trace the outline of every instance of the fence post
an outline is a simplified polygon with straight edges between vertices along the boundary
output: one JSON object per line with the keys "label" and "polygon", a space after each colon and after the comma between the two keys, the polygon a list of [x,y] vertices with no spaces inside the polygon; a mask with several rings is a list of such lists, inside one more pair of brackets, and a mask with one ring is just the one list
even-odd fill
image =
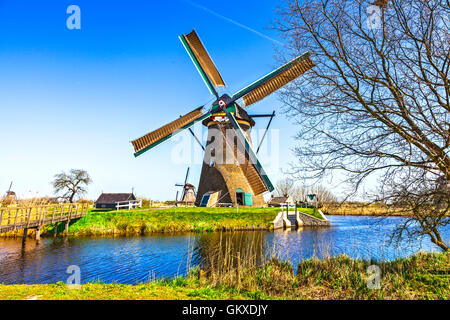
{"label": "fence post", "polygon": [[40,225],[41,221],[41,219],[43,212],[45,208],[46,207],[41,207],[39,211],[37,208],[36,216],[38,225]]}
{"label": "fence post", "polygon": [[30,208],[28,213],[27,222],[27,229],[29,227],[30,221],[32,210],[32,208]]}
{"label": "fence post", "polygon": [[17,219],[19,212],[19,210],[21,211],[22,209],[16,209],[14,220],[14,230],[16,230],[16,225]]}
{"label": "fence post", "polygon": [[69,207],[68,215],[65,225],[65,235],[68,235],[69,227],[70,220],[71,214],[71,212],[73,208],[73,204],[70,204]]}
{"label": "fence post", "polygon": [[44,207],[43,215],[42,213],[41,215],[40,224],[43,224],[44,223],[46,218],[47,218],[48,212],[48,206]]}

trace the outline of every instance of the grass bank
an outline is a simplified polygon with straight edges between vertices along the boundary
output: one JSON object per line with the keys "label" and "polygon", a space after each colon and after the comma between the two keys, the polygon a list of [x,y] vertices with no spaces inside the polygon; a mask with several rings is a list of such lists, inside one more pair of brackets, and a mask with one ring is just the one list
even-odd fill
{"label": "grass bank", "polygon": [[[153,281],[146,284],[134,285],[109,284],[95,283],[83,285],[78,289],[70,289],[63,283],[51,285],[0,285],[0,299],[102,299],[252,299],[450,299],[450,253],[420,253],[409,258],[386,262],[380,262],[356,260],[343,256],[319,260],[315,259],[307,260],[298,265],[296,274],[292,265],[274,258],[268,259],[261,267],[246,267],[222,268],[215,270],[193,270],[188,277]],[[380,289],[368,289],[367,282],[370,275],[366,269],[373,264],[377,265],[381,272]]]}
{"label": "grass bank", "polygon": [[[69,229],[69,233],[73,235],[129,235],[147,234],[159,232],[196,232],[226,230],[231,230],[272,229],[271,223],[279,212],[279,208],[229,208],[191,208],[148,209],[141,210],[113,211],[100,212],[98,211],[91,211],[84,217],[71,223]],[[47,226],[46,233],[51,235],[53,226]]]}
{"label": "grass bank", "polygon": [[[166,209],[156,209],[152,208],[121,211],[103,211],[91,210],[86,216],[70,223],[69,234],[76,236],[137,235],[142,235],[154,233],[196,232],[213,231],[252,230],[269,230],[273,229],[272,223],[281,208],[233,208],[225,208],[175,207]],[[53,226],[49,225],[44,228],[44,236],[53,234]],[[302,208],[302,212],[315,216],[314,209]],[[60,223],[59,232],[64,232],[64,226]]]}

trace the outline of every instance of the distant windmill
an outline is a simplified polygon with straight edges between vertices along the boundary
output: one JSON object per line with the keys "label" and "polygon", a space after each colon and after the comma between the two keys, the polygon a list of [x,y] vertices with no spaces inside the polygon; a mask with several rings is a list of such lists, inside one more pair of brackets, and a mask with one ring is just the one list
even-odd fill
{"label": "distant windmill", "polygon": [[[183,187],[181,196],[180,201],[186,203],[191,203],[195,202],[196,195],[195,194],[195,187],[187,182],[189,177],[190,169],[188,166],[184,182],[184,184],[175,184],[175,186],[179,187]],[[178,196],[179,192],[177,190],[176,198],[176,202],[178,202]]]}
{"label": "distant windmill", "polygon": [[6,191],[6,197],[5,195],[4,200],[7,204],[11,204],[11,203],[16,201],[16,194],[15,192],[11,190],[13,182],[11,182],[8,191]]}

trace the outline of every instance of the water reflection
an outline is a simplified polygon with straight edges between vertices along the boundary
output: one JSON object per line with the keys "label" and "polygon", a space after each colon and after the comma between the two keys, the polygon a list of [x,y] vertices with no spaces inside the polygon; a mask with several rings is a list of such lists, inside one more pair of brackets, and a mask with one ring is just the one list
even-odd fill
{"label": "water reflection", "polygon": [[[296,231],[280,231],[270,232],[254,231],[248,232],[160,235],[129,238],[44,238],[39,242],[27,241],[23,247],[21,239],[0,239],[0,283],[11,284],[25,284],[65,282],[68,276],[66,272],[68,265],[78,265],[81,270],[82,283],[99,280],[108,283],[122,283],[133,284],[147,281],[151,278],[171,277],[184,274],[192,266],[200,265],[206,269],[219,266],[234,268],[239,262],[243,267],[247,263],[258,263],[264,256],[274,253],[284,259],[289,259],[294,265],[303,259],[314,256],[323,257],[331,255],[346,254],[352,257],[368,259],[392,259],[409,255],[421,249],[426,251],[439,250],[426,238],[415,239],[410,243],[403,242],[399,247],[389,245],[388,241],[390,232],[400,218],[381,219],[372,217],[330,217],[332,224],[331,228],[319,229],[302,228]],[[446,242],[450,235],[450,226],[441,231]]]}
{"label": "water reflection", "polygon": [[220,268],[223,273],[227,270],[233,270],[237,268],[241,268],[250,267],[255,264],[259,264],[267,252],[265,249],[265,241],[266,232],[251,232],[215,233],[199,235],[196,242],[194,262],[200,266],[202,270],[206,270],[207,273],[214,272],[214,269]]}

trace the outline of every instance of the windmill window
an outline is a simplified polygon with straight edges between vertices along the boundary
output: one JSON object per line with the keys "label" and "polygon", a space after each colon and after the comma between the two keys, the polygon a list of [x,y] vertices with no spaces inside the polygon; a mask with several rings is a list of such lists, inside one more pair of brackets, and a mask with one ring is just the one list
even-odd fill
{"label": "windmill window", "polygon": [[201,201],[200,206],[201,207],[206,207],[209,201],[211,195],[209,194],[204,194]]}

